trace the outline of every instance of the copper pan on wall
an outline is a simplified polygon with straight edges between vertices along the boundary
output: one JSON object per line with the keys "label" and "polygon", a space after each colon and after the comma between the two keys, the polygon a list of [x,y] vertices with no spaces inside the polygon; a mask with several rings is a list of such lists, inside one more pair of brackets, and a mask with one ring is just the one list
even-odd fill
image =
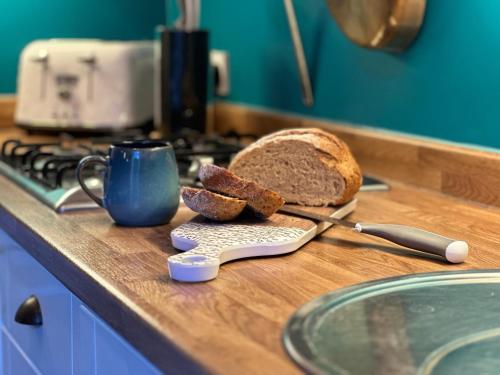
{"label": "copper pan on wall", "polygon": [[353,42],[363,47],[391,51],[401,51],[408,47],[415,38],[421,27],[424,17],[426,5],[426,0],[326,0],[331,13],[345,35]]}

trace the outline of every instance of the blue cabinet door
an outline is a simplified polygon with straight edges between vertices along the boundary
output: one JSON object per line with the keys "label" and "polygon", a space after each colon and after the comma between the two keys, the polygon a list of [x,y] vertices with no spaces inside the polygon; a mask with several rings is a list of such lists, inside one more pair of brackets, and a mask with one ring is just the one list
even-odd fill
{"label": "blue cabinet door", "polygon": [[158,375],[161,373],[154,367],[140,354],[105,324],[101,320],[96,320],[96,363],[97,375],[119,374],[126,375]]}
{"label": "blue cabinet door", "polygon": [[5,353],[4,348],[5,350],[5,344],[3,343],[4,339],[3,334],[3,326],[0,322],[0,375],[4,375],[5,374],[4,370],[5,371],[6,362]]}
{"label": "blue cabinet door", "polygon": [[76,298],[76,297],[72,296],[73,314],[73,375],[95,375],[96,371],[95,350],[95,321],[94,314],[82,303]]}
{"label": "blue cabinet door", "polygon": [[[19,348],[29,361],[44,374],[59,375],[70,374],[72,370],[71,345],[71,293],[53,276],[34,259],[18,244],[4,232],[0,230],[0,268],[1,274],[0,299],[0,310],[5,331],[8,332],[12,344]],[[43,322],[42,326],[32,326],[20,324],[15,321],[15,316],[18,309],[27,298],[34,294],[38,299],[42,310]],[[11,352],[14,358],[19,351],[12,350]],[[12,364],[21,363],[23,361],[16,361]]]}
{"label": "blue cabinet door", "polygon": [[8,334],[3,328],[1,331],[0,346],[2,357],[1,364],[2,362],[2,367],[0,370],[0,375],[43,375],[41,373],[17,344]]}
{"label": "blue cabinet door", "polygon": [[[3,323],[12,338],[33,363],[43,374],[58,375],[64,375],[71,374],[72,369],[71,346],[71,293],[64,286],[21,247],[3,232],[0,232],[0,247],[4,248],[7,257],[6,288],[3,303],[6,309]],[[15,321],[16,312],[26,299],[32,295],[36,296],[41,306],[43,321],[42,326],[33,326],[20,324]]]}
{"label": "blue cabinet door", "polygon": [[73,295],[73,316],[74,338],[73,351],[74,365],[74,375],[110,375],[114,374],[127,375],[159,375],[162,373],[127,342],[98,317],[84,304]]}
{"label": "blue cabinet door", "polygon": [[7,278],[7,247],[2,239],[1,232],[0,230],[0,325],[1,327],[3,322],[6,311],[6,303],[5,299]]}
{"label": "blue cabinet door", "polygon": [[[158,375],[162,373],[157,369],[125,340],[115,332],[64,286],[0,228],[0,375],[111,375],[115,374],[126,375]],[[30,326],[17,323],[14,318],[17,310],[24,300],[31,295],[35,295],[40,302],[43,319],[42,326]]]}

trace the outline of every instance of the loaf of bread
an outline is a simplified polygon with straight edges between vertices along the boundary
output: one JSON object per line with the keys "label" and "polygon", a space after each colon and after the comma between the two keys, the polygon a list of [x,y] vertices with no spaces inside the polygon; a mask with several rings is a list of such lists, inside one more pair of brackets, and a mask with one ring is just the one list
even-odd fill
{"label": "loaf of bread", "polygon": [[229,167],[230,171],[241,177],[252,181],[268,189],[276,192],[284,198],[287,203],[294,203],[311,206],[321,206],[342,204],[351,200],[362,184],[362,176],[358,165],[346,144],[334,135],[322,130],[314,128],[302,129],[290,129],[277,132],[264,137],[249,146],[236,155]]}
{"label": "loaf of bread", "polygon": [[201,182],[206,189],[228,196],[241,199],[247,201],[247,207],[254,211],[258,216],[266,218],[270,216],[278,210],[285,202],[280,195],[253,182],[239,177],[225,169],[214,165],[203,165],[199,171],[199,177]]}
{"label": "loaf of bread", "polygon": [[202,189],[187,187],[183,187],[181,191],[181,195],[186,206],[206,217],[218,221],[227,221],[232,220],[239,216],[246,206],[246,201],[235,198],[228,197]]}

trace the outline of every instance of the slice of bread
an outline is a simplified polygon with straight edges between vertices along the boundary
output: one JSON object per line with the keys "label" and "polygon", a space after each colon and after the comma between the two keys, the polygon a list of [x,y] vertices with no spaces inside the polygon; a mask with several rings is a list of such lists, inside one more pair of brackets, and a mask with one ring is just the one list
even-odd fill
{"label": "slice of bread", "polygon": [[239,177],[225,169],[214,165],[203,165],[199,171],[199,177],[204,187],[209,190],[232,197],[246,200],[248,207],[254,211],[258,216],[266,218],[270,216],[278,210],[285,202],[282,197],[278,194],[261,186],[254,182]]}
{"label": "slice of bread", "polygon": [[235,219],[242,212],[246,205],[246,201],[235,198],[228,197],[202,189],[187,187],[183,187],[181,193],[184,203],[192,210],[199,213],[204,216],[213,220],[220,221],[227,221]]}
{"label": "slice of bread", "polygon": [[362,182],[361,170],[346,144],[334,135],[320,129],[312,128],[302,128],[300,129],[289,129],[277,132],[264,137],[249,146],[236,155],[229,167],[230,171],[241,177],[255,182],[279,194],[289,203],[297,203],[302,205],[315,206],[337,205],[345,203],[351,200],[360,187]]}

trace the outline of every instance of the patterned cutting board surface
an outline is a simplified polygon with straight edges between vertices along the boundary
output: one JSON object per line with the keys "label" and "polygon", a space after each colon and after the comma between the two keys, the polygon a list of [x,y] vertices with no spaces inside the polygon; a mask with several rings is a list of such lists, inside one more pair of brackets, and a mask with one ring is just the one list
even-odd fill
{"label": "patterned cutting board surface", "polygon": [[[318,223],[311,220],[283,214],[276,214],[267,220],[240,220],[228,223],[219,223],[197,216],[189,222],[181,225],[171,232],[171,238],[174,247],[185,252],[168,257],[168,267],[171,278],[179,281],[190,282],[198,282],[210,280],[217,277],[220,265],[231,260],[250,257],[266,256],[290,253],[298,249],[317,235],[329,228],[333,224],[324,222]],[[301,207],[301,209],[337,218],[344,218],[356,208],[356,199],[344,205],[336,207]]]}

